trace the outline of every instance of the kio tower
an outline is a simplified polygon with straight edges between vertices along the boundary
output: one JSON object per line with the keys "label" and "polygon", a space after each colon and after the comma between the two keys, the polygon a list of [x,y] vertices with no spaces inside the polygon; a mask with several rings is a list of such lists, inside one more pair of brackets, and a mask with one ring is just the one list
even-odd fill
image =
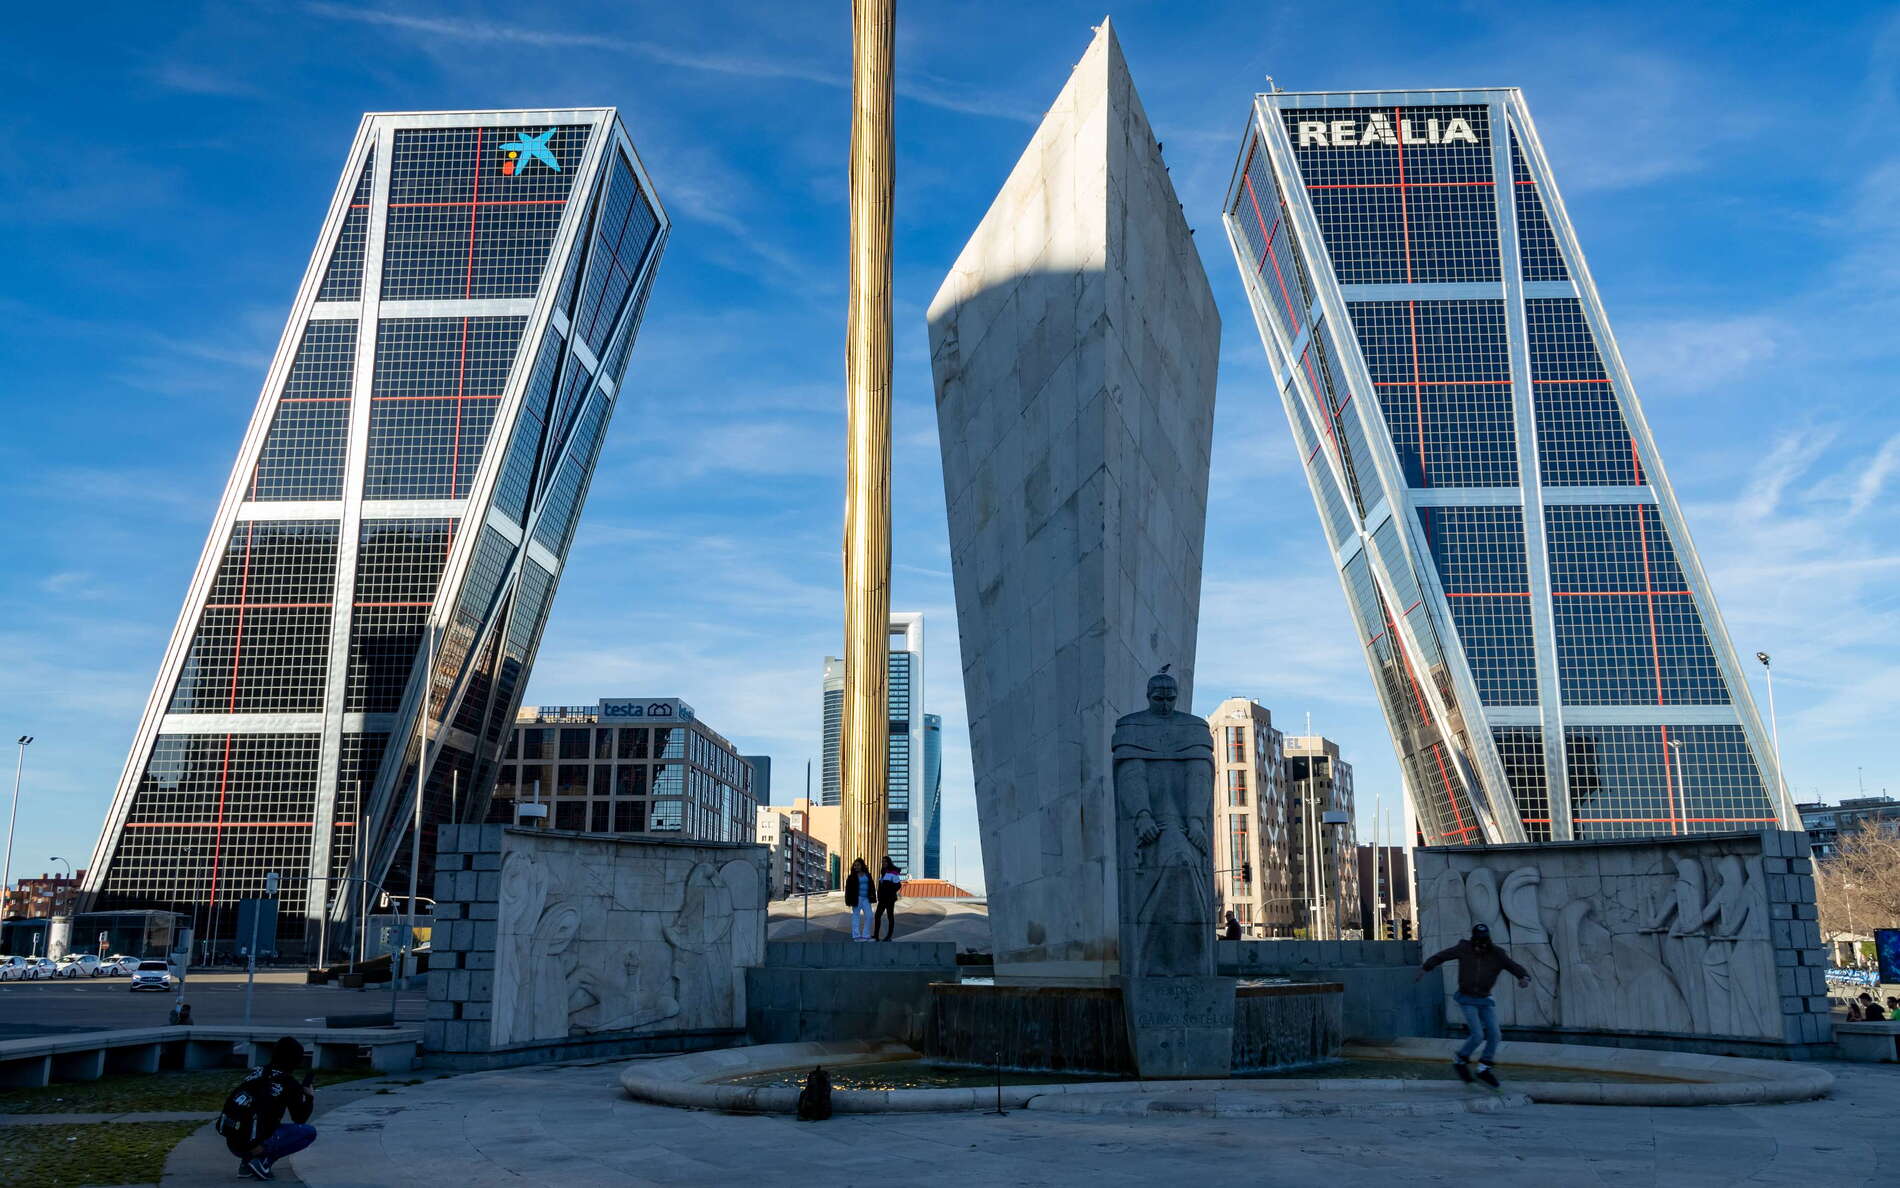
{"label": "kio tower", "polygon": [[1392,735],[1424,839],[1435,844],[1585,839],[1798,825],[1780,789],[1776,763],[1520,92],[1498,90],[1262,94],[1257,98],[1225,209],[1225,224]]}
{"label": "kio tower", "polygon": [[266,871],[283,876],[278,948],[308,947],[320,920],[352,914],[365,893],[408,891],[411,818],[423,783],[422,871],[432,869],[434,824],[483,817],[668,232],[668,221],[614,109],[367,115],[353,144],[135,738],[85,883],[96,907],[169,907],[194,919],[200,939],[233,947],[234,900],[261,894]]}

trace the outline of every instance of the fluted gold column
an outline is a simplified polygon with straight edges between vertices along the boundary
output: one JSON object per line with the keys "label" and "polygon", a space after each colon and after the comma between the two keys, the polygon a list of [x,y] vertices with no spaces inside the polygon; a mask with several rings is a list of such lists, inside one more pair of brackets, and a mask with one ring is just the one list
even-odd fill
{"label": "fluted gold column", "polygon": [[844,869],[861,856],[875,871],[886,847],[887,803],[889,581],[891,546],[891,427],[894,0],[853,0],[854,59],[850,174],[849,306],[846,349],[847,459],[844,560],[846,668],[841,731],[842,835]]}

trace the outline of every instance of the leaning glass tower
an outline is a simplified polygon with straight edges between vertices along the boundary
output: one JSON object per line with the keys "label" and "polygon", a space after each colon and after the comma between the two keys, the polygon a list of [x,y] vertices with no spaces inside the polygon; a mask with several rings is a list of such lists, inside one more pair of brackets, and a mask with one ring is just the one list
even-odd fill
{"label": "leaning glass tower", "polygon": [[1287,93],[1257,96],[1225,209],[1225,224],[1390,729],[1423,837],[1432,844],[1588,839],[1799,825],[1780,786],[1776,763],[1520,92],[1512,88],[1458,91]]}
{"label": "leaning glass tower", "polygon": [[422,784],[422,874],[432,870],[434,824],[482,818],[668,233],[668,221],[614,109],[372,114],[361,123],[135,738],[84,888],[95,908],[166,907],[192,918],[201,940],[231,945],[235,900],[260,894],[267,871],[283,878],[278,948],[309,949],[325,920],[345,915],[379,887],[407,894],[410,820]]}

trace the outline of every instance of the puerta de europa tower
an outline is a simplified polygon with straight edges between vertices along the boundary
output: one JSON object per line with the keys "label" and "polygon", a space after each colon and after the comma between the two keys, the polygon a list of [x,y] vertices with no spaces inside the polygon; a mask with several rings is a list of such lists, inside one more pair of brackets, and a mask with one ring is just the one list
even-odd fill
{"label": "puerta de europa tower", "polygon": [[599,109],[366,115],[356,136],[125,766],[84,887],[95,907],[166,907],[186,914],[203,940],[232,942],[235,900],[261,894],[267,870],[283,878],[278,948],[310,947],[327,904],[341,918],[364,886],[406,891],[427,658],[428,719],[422,872],[432,869],[434,824],[482,819],[668,233],[668,222],[615,110]]}
{"label": "puerta de europa tower", "polygon": [[1257,99],[1225,208],[1225,224],[1392,735],[1422,836],[1429,845],[1582,839],[1799,826],[1781,793],[1776,763],[1520,92],[1513,89],[1450,91],[1261,94]]}

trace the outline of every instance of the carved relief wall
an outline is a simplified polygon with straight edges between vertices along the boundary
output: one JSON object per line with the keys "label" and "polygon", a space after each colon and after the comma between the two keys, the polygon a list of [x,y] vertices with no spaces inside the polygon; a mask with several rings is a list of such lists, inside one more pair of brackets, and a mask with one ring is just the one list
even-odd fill
{"label": "carved relief wall", "polygon": [[[1770,832],[1615,842],[1425,849],[1417,852],[1424,948],[1428,954],[1450,946],[1482,922],[1532,977],[1529,989],[1502,978],[1495,991],[1502,1026],[1580,1032],[1615,1032],[1746,1039],[1776,1043],[1826,1043],[1827,1000],[1805,835]],[[1447,991],[1455,987],[1453,966],[1446,964]],[[1458,1012],[1447,998],[1447,1018],[1458,1022]]]}
{"label": "carved relief wall", "polygon": [[664,841],[465,825],[440,848],[468,867],[438,876],[438,910],[465,918],[436,930],[449,941],[444,969],[431,962],[430,1021],[426,1041],[447,1051],[475,1051],[539,1043],[745,1026],[744,968],[763,963],[767,851],[759,846]]}

